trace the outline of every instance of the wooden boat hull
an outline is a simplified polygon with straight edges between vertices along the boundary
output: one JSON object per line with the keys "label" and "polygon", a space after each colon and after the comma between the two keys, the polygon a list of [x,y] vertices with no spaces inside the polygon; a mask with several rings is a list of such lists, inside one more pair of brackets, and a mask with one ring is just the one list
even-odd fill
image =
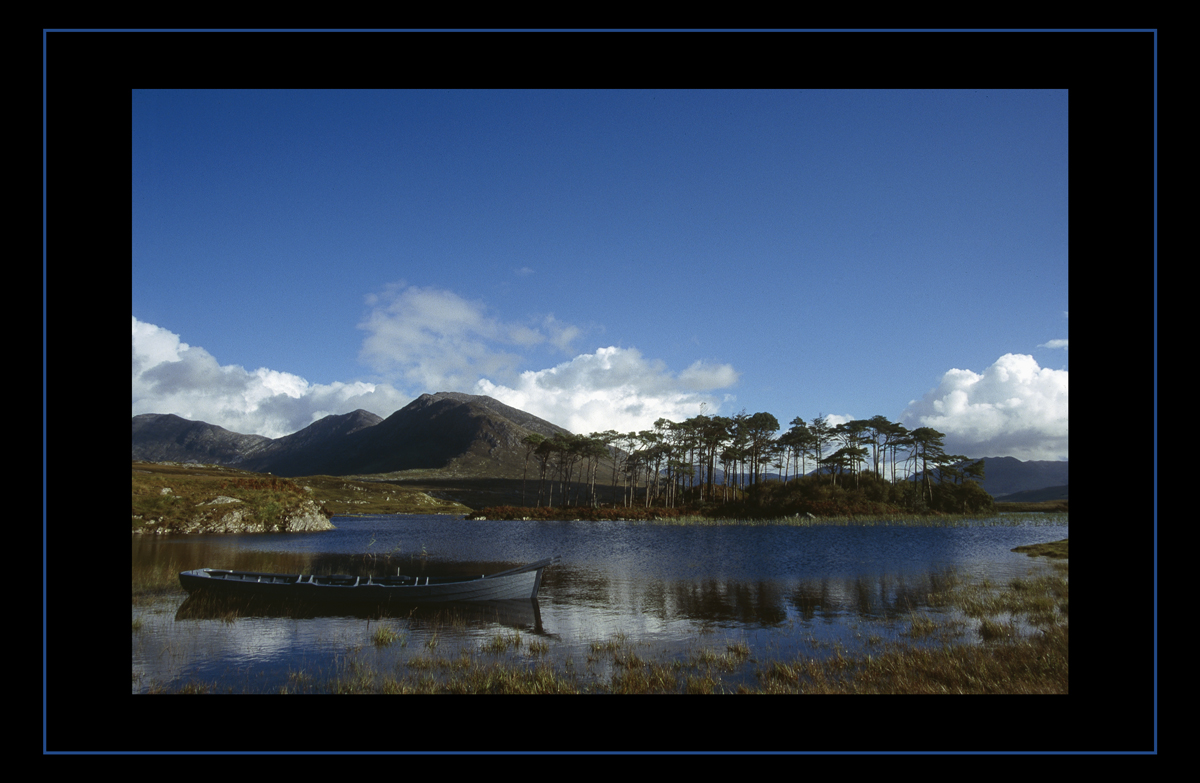
{"label": "wooden boat hull", "polygon": [[556,561],[556,557],[499,573],[474,577],[360,577],[337,575],[278,574],[202,568],[179,573],[181,586],[189,593],[199,591],[218,596],[254,597],[269,600],[371,605],[390,603],[424,604],[450,602],[492,601],[536,598],[544,568]]}

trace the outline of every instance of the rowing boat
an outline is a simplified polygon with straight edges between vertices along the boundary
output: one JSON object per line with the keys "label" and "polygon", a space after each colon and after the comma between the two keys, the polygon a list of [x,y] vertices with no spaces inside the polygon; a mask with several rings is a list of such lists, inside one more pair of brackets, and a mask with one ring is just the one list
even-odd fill
{"label": "rowing boat", "polygon": [[536,598],[544,569],[560,559],[556,556],[498,573],[467,577],[370,576],[282,574],[204,568],[180,572],[180,584],[189,594],[198,591],[213,595],[356,604],[407,603],[430,603],[503,600]]}

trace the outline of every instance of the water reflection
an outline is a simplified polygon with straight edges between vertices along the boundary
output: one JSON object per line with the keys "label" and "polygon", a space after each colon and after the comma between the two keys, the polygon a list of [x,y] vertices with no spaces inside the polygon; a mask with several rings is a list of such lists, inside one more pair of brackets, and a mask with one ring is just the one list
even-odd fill
{"label": "water reflection", "polygon": [[544,633],[537,599],[434,604],[429,606],[385,604],[377,606],[354,605],[340,606],[321,603],[285,601],[268,601],[257,598],[217,597],[197,593],[187,596],[174,615],[175,622],[220,620],[229,621],[244,618],[274,618],[298,620],[340,619],[376,620],[399,619],[418,627],[423,624],[475,625],[494,624],[539,634]]}
{"label": "water reflection", "polygon": [[[593,644],[616,638],[670,652],[703,643],[717,646],[747,639],[753,648],[807,656],[824,656],[832,645],[862,646],[867,638],[896,639],[914,612],[944,612],[938,597],[959,580],[987,578],[999,584],[1047,564],[1010,551],[1013,546],[1067,538],[1067,527],[982,526],[969,528],[812,528],[719,526],[696,528],[615,523],[488,523],[436,517],[335,518],[338,530],[322,533],[245,536],[133,537],[134,585],[154,584],[134,600],[133,690],[176,689],[193,680],[221,683],[233,690],[271,691],[287,688],[300,671],[331,676],[349,655],[363,657],[378,672],[398,672],[425,658],[491,650],[496,637],[520,639],[509,654],[528,661],[530,638],[550,644],[549,657],[587,668]],[[188,598],[178,586],[177,571],[203,567],[270,572],[441,576],[492,573],[556,554],[563,560],[545,571],[538,600],[370,610],[208,604]],[[382,626],[395,634],[395,641],[374,636]]]}
{"label": "water reflection", "polygon": [[589,570],[577,571],[565,568],[543,581],[543,590],[554,595],[556,603],[599,607],[624,606],[661,619],[773,627],[796,619],[811,620],[821,615],[852,615],[860,619],[887,619],[910,615],[913,610],[929,606],[929,596],[939,594],[958,581],[954,567],[917,575],[874,574],[840,578],[778,579],[632,579]]}

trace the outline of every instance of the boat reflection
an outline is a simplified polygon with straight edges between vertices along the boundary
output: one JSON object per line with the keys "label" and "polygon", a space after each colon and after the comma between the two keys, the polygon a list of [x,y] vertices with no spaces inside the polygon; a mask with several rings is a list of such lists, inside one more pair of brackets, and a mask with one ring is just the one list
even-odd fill
{"label": "boat reflection", "polygon": [[274,618],[305,619],[342,617],[375,620],[387,618],[404,619],[416,625],[428,623],[461,623],[471,626],[487,623],[495,623],[520,630],[540,634],[544,632],[537,598],[492,601],[446,602],[424,606],[417,604],[344,605],[289,601],[271,601],[256,597],[213,596],[198,592],[187,597],[177,610],[175,621],[186,621],[221,619],[231,621],[241,618]]}

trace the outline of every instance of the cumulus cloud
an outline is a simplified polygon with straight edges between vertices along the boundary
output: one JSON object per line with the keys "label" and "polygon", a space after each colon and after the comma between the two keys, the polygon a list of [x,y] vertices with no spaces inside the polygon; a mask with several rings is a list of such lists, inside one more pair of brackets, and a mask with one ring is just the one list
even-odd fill
{"label": "cumulus cloud", "polygon": [[499,385],[483,378],[475,387],[475,393],[488,395],[578,433],[587,433],[611,429],[621,432],[649,429],[658,418],[680,421],[698,414],[703,403],[711,416],[722,402],[709,392],[731,386],[738,380],[738,373],[729,365],[697,362],[675,375],[660,360],[647,360],[634,348],[606,347],[548,369],[523,372],[512,386]]}
{"label": "cumulus cloud", "polygon": [[410,286],[400,282],[388,286],[385,291],[367,298],[370,311],[358,327],[367,333],[359,358],[382,374],[396,374],[412,386],[432,391],[468,389],[481,377],[513,378],[523,357],[511,351],[548,343],[564,351],[580,335],[579,329],[547,315],[538,325],[507,323],[488,315],[484,303],[469,301],[448,290]]}
{"label": "cumulus cloud", "polygon": [[1059,349],[1068,350],[1068,339],[1054,339],[1037,346],[1040,348]]}
{"label": "cumulus cloud", "polygon": [[[661,361],[645,359],[635,348],[605,347],[546,369],[518,372],[520,365],[530,366],[529,348],[542,346],[567,352],[582,330],[549,314],[525,323],[506,322],[490,315],[482,303],[469,301],[448,290],[395,284],[367,298],[368,313],[358,327],[366,332],[359,358],[387,377],[397,378],[399,387],[423,392],[460,391],[489,395],[579,433],[613,429],[624,432],[650,428],[659,417],[679,422],[702,411],[714,414],[729,397],[712,393],[736,384],[738,373],[729,365],[698,361],[676,373]],[[183,343],[176,334],[133,317],[132,413],[169,413],[222,426],[233,431],[277,437],[294,432],[323,417],[363,408],[385,417],[409,402],[413,397],[386,383],[334,383],[317,386],[294,374],[266,368],[250,371],[238,365],[224,365],[202,348]]]}
{"label": "cumulus cloud", "polygon": [[355,383],[310,384],[300,376],[265,368],[249,371],[238,365],[222,365],[206,350],[182,342],[177,334],[132,317],[132,416],[144,413],[172,413],[188,419],[208,422],[236,432],[277,437],[294,432],[328,415],[346,413],[361,408],[385,417],[412,400],[387,384]]}
{"label": "cumulus cloud", "polygon": [[944,433],[946,452],[970,457],[1009,456],[1024,460],[1064,460],[1068,455],[1068,371],[1040,367],[1032,356],[1012,353],[1003,356],[980,374],[968,370],[952,369],[944,375],[940,384],[921,399],[912,401],[901,416],[901,422],[910,429],[927,426]]}

